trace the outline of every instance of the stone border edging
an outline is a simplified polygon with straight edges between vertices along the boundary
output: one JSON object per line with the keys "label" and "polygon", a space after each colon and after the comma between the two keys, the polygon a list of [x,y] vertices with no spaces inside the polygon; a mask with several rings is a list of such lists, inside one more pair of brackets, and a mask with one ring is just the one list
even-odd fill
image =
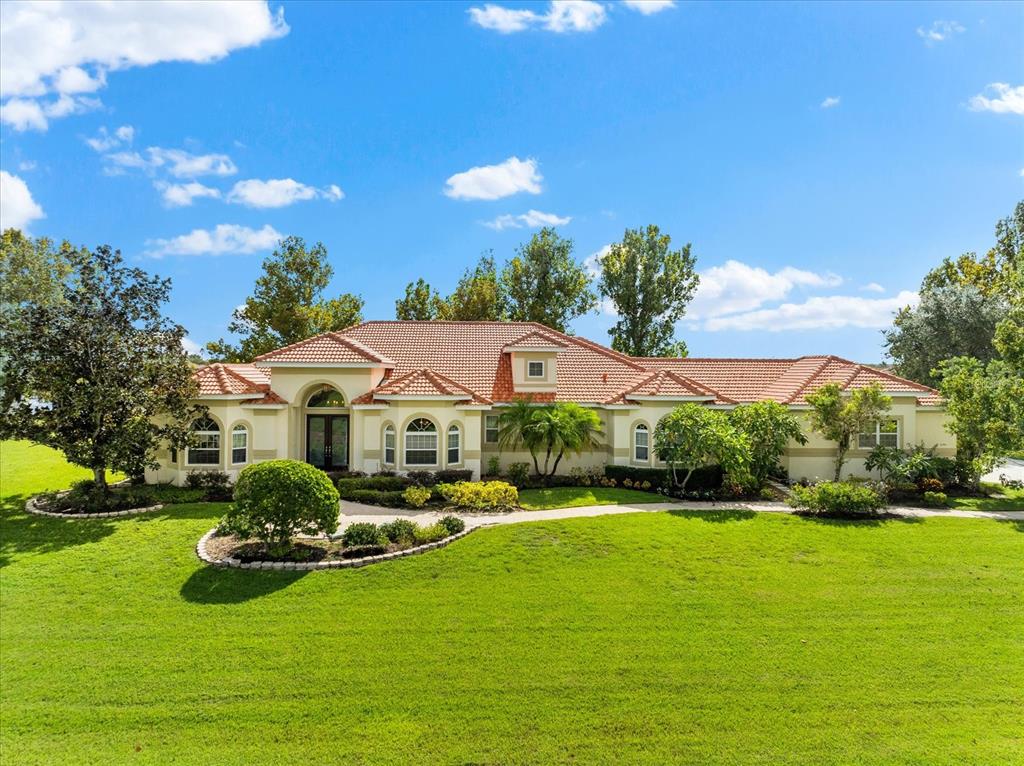
{"label": "stone border edging", "polygon": [[80,519],[94,519],[124,517],[163,509],[164,503],[147,507],[108,512],[92,513],[73,513],[44,511],[37,506],[37,496],[26,501],[25,508],[26,512],[37,515],[55,518]]}
{"label": "stone border edging", "polygon": [[206,564],[216,567],[225,568],[270,570],[281,571],[307,571],[343,568],[355,568],[423,553],[443,547],[471,533],[476,528],[469,528],[441,540],[408,549],[361,558],[311,562],[279,562],[261,561],[244,563],[235,558],[217,559],[208,553],[206,547],[207,541],[217,532],[215,527],[201,537],[196,546],[197,557]]}

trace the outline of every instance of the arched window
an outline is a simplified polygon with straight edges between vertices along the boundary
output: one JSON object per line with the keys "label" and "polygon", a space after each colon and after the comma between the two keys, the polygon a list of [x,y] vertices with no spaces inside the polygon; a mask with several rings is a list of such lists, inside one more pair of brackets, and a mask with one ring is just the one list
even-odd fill
{"label": "arched window", "polygon": [[232,464],[236,465],[248,462],[248,431],[246,426],[239,424],[234,427],[232,431]]}
{"label": "arched window", "polygon": [[384,463],[391,466],[395,466],[396,436],[396,432],[394,426],[389,424],[385,427],[384,434]]}
{"label": "arched window", "polygon": [[344,396],[337,390],[327,386],[326,385],[323,389],[311,395],[307,402],[307,408],[342,408],[346,406]]}
{"label": "arched window", "polygon": [[218,465],[220,461],[220,429],[216,422],[207,416],[195,421],[193,425],[193,446],[188,447],[186,461],[189,465]]}
{"label": "arched window", "polygon": [[407,426],[405,436],[405,464],[410,465],[437,465],[438,436],[436,427],[433,422],[425,418],[419,418],[414,420]]}
{"label": "arched window", "polygon": [[648,462],[649,458],[649,432],[648,427],[644,424],[638,424],[634,430],[634,460],[638,462]]}
{"label": "arched window", "polygon": [[448,428],[447,439],[447,465],[455,465],[461,463],[461,432],[458,424],[453,424]]}

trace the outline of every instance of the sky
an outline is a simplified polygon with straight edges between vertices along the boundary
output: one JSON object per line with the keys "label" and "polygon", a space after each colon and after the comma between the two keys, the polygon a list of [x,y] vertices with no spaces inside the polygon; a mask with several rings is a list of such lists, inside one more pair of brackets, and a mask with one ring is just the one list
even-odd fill
{"label": "sky", "polygon": [[[1024,198],[1024,3],[874,3],[502,2],[491,3],[161,2],[2,3],[0,19],[0,225],[82,245],[118,247],[132,264],[174,280],[168,314],[187,328],[191,347],[225,336],[231,312],[251,291],[262,261],[285,234],[325,243],[335,272],[329,293],[354,292],[364,297],[366,319],[391,319],[405,284],[421,276],[446,293],[486,249],[503,261],[540,226],[554,224],[588,266],[627,229],[656,224],[679,246],[691,242],[702,284],[677,332],[695,356],[755,357],[831,353],[864,362],[883,359],[882,331],[897,308],[913,302],[923,274],[945,257],[990,248],[994,224]],[[572,324],[578,334],[606,344],[614,310],[606,306]]]}

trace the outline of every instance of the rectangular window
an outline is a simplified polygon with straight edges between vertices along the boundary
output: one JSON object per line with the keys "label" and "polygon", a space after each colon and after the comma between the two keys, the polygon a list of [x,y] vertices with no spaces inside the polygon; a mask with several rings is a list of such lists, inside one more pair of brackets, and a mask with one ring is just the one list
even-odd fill
{"label": "rectangular window", "polygon": [[499,427],[498,423],[499,419],[499,415],[485,415],[485,442],[489,444],[494,444],[498,443],[499,435]]}
{"label": "rectangular window", "polygon": [[545,363],[542,361],[529,361],[528,363],[527,376],[531,378],[545,378]]}
{"label": "rectangular window", "polygon": [[232,434],[232,464],[244,464],[247,460],[247,430],[236,429]]}
{"label": "rectangular window", "polygon": [[410,433],[406,434],[405,461],[407,465],[435,465],[437,461],[437,433]]}
{"label": "rectangular window", "polygon": [[191,465],[215,465],[219,463],[220,441],[220,434],[212,432],[197,432],[196,437],[196,445],[187,449],[187,462]]}
{"label": "rectangular window", "polygon": [[894,419],[875,422],[867,431],[858,434],[858,447],[862,449],[871,449],[879,445],[887,447],[899,447],[899,434],[898,421]]}
{"label": "rectangular window", "polygon": [[384,442],[384,462],[388,465],[395,465],[395,435],[394,431],[389,429],[390,430],[385,431]]}
{"label": "rectangular window", "polygon": [[460,460],[460,432],[457,430],[449,430],[447,438],[447,461],[449,465],[459,464]]}
{"label": "rectangular window", "polygon": [[645,429],[638,429],[635,432],[635,460],[639,462],[647,462],[649,458],[649,432]]}

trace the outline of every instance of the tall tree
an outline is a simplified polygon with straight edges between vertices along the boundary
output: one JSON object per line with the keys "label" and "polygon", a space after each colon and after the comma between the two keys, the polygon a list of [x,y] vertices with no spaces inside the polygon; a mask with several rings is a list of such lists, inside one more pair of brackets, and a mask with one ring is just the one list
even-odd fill
{"label": "tall tree", "polygon": [[852,390],[847,397],[838,383],[829,383],[805,397],[812,408],[810,415],[811,427],[826,439],[837,442],[837,449],[834,464],[834,481],[840,481],[847,454],[857,436],[884,414],[891,406],[891,397],[885,395],[878,383]]}
{"label": "tall tree", "polygon": [[573,241],[562,237],[552,227],[545,227],[533,235],[528,243],[519,247],[516,255],[505,267],[500,278],[507,298],[509,320],[514,321],[531,321],[540,323],[565,333],[571,321],[596,307],[596,297],[590,289],[590,279],[583,267],[572,258]]}
{"label": "tall tree", "polygon": [[328,261],[326,248],[319,242],[308,250],[302,238],[291,236],[282,240],[272,255],[263,261],[263,274],[257,279],[253,295],[247,298],[244,305],[234,311],[228,329],[242,338],[237,347],[222,339],[206,345],[211,356],[229,361],[248,361],[261,354],[324,332],[341,329],[362,321],[363,299],[348,292],[330,300],[322,297],[334,273]]}
{"label": "tall tree", "polygon": [[632,356],[665,356],[679,351],[673,343],[675,324],[682,318],[699,282],[690,243],[678,250],[670,250],[671,237],[661,234],[658,226],[650,225],[645,229],[626,230],[622,242],[612,245],[609,252],[601,259],[600,294],[612,300],[619,318],[610,331],[613,349]]}
{"label": "tall tree", "polygon": [[97,484],[105,488],[105,469],[136,475],[148,467],[156,468],[155,451],[163,443],[182,448],[189,442],[191,422],[203,411],[189,402],[196,393],[191,367],[181,344],[186,330],[160,314],[170,294],[170,281],[124,266],[120,254],[103,245],[94,252],[66,250],[71,272],[61,286],[61,300],[23,303],[3,318],[4,345],[9,355],[5,383],[0,398],[0,438],[23,438],[60,450],[70,462],[92,470]]}
{"label": "tall tree", "polygon": [[507,318],[505,305],[506,301],[493,255],[487,251],[480,259],[476,266],[465,271],[455,290],[445,302],[438,316],[439,319],[470,321],[478,320],[503,321]]}
{"label": "tall tree", "polygon": [[423,278],[419,278],[415,283],[411,282],[406,286],[404,298],[396,299],[396,318],[400,320],[414,320],[423,321],[437,319],[445,311],[444,300]]}
{"label": "tall tree", "polygon": [[34,238],[24,235],[20,230],[9,228],[0,235],[0,283],[3,287],[0,299],[5,309],[24,303],[48,304],[61,300],[63,296],[63,283],[69,272],[68,252],[74,248],[66,242],[58,249],[49,238]]}

